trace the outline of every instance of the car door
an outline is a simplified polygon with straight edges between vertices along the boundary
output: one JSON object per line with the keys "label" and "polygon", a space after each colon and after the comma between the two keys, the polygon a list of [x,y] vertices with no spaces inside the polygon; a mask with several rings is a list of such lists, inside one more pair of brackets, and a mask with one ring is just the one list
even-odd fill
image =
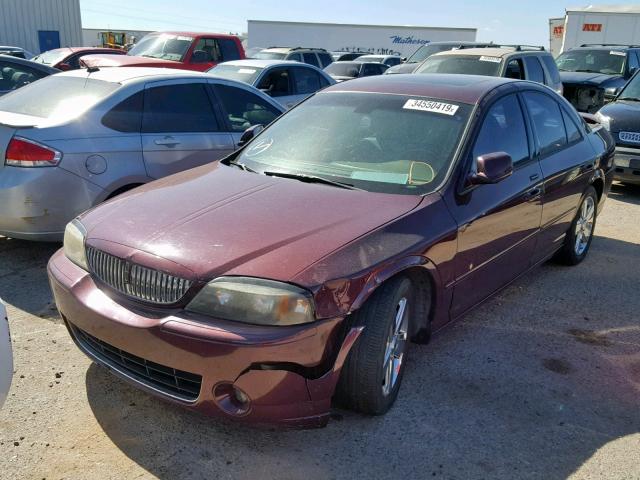
{"label": "car door", "polygon": [[158,178],[201,165],[221,158],[234,151],[234,145],[230,134],[221,127],[221,122],[216,116],[205,81],[192,81],[172,81],[156,82],[147,84],[145,90],[142,129],[142,143],[144,160],[148,175],[153,178]]}
{"label": "car door", "polygon": [[257,88],[270,96],[284,107],[289,108],[299,102],[301,98],[295,91],[292,71],[292,67],[275,67],[266,71],[257,82]]}
{"label": "car door", "polygon": [[513,173],[499,183],[462,187],[449,207],[458,224],[458,251],[455,261],[456,278],[451,309],[452,318],[458,316],[527,270],[531,264],[541,220],[542,175],[539,163],[532,155],[531,132],[526,122],[519,97],[514,92],[495,100],[486,112],[467,158],[465,177],[475,169],[475,162],[479,156],[495,152],[506,152],[513,158]]}
{"label": "car door", "polygon": [[541,91],[526,91],[522,94],[535,136],[535,154],[539,160],[544,178],[544,189],[541,230],[535,259],[540,260],[554,251],[559,247],[572,221],[581,197],[593,174],[597,160],[596,152],[585,139],[585,130],[576,114],[558,102],[550,95]]}
{"label": "car door", "polygon": [[277,118],[281,114],[280,110],[270,103],[247,89],[222,83],[211,82],[211,86],[219,104],[221,113],[224,118],[224,126],[231,136],[234,144],[234,148],[237,147],[244,131],[250,127],[256,125],[267,125]]}

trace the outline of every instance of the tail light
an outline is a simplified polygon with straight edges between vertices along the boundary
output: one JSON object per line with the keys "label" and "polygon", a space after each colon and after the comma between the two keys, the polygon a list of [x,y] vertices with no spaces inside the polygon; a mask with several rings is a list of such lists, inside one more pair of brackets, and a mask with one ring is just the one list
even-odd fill
{"label": "tail light", "polygon": [[5,162],[6,165],[21,167],[46,167],[58,165],[62,157],[62,153],[51,148],[33,141],[18,137],[13,137],[6,149]]}

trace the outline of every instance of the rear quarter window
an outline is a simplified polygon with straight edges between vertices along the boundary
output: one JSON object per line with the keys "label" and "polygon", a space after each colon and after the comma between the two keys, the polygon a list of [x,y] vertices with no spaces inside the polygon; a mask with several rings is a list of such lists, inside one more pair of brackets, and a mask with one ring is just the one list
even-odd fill
{"label": "rear quarter window", "polygon": [[103,116],[102,121],[103,125],[113,130],[125,133],[139,133],[141,129],[143,101],[144,92],[138,92],[117,104]]}

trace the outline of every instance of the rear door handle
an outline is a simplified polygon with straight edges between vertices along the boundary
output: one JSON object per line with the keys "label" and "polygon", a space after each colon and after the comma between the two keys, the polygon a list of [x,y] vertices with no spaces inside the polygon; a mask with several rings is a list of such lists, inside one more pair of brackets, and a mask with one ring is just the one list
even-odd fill
{"label": "rear door handle", "polygon": [[172,137],[166,137],[163,139],[158,139],[154,141],[155,144],[161,146],[165,146],[172,147],[180,144],[180,142]]}

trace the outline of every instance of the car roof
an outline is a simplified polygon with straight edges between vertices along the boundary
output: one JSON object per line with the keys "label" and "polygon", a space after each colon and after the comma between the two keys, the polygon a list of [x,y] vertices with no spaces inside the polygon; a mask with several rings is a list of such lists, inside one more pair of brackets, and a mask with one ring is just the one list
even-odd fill
{"label": "car roof", "polygon": [[234,35],[224,34],[220,33],[210,32],[200,32],[178,31],[155,31],[157,32],[152,32],[146,35],[160,35],[164,34],[169,35],[185,36],[194,37],[207,36],[223,38],[238,38]]}
{"label": "car roof", "polygon": [[634,48],[638,48],[637,46],[625,45],[599,45],[596,44],[592,45],[583,45],[576,47],[571,48],[570,50],[610,50],[625,51]]}
{"label": "car roof", "polygon": [[487,48],[474,48],[454,50],[450,50],[442,52],[437,53],[433,55],[434,57],[439,56],[446,56],[450,55],[463,56],[482,56],[499,57],[501,58],[507,55],[515,52],[515,48],[497,48],[489,47]]}
{"label": "car roof", "polygon": [[289,66],[291,65],[307,67],[312,65],[302,63],[297,61],[289,60],[284,60],[252,59],[244,59],[240,60],[236,60],[224,62],[219,65],[230,66],[241,66],[261,68],[267,68],[275,66]]}
{"label": "car roof", "polygon": [[325,50],[321,48],[309,47],[270,47],[263,50],[263,52],[284,53],[288,53],[295,50],[297,51],[301,50],[320,51],[324,52]]}
{"label": "car roof", "polygon": [[398,74],[394,75],[383,75],[366,77],[328,87],[322,92],[361,92],[428,97],[463,103],[475,104],[490,91],[502,85],[512,83],[524,83],[520,81],[500,77],[454,74]]}
{"label": "car roof", "polygon": [[126,83],[152,76],[160,76],[166,79],[191,78],[203,78],[201,77],[211,78],[206,73],[187,70],[163,68],[143,67],[102,67],[91,72],[87,69],[80,69],[68,71],[58,74],[62,76],[88,78],[116,83]]}
{"label": "car roof", "polygon": [[44,64],[25,59],[20,58],[8,55],[4,55],[0,53],[0,58],[3,62],[12,63],[23,66],[35,69],[44,72],[51,74],[58,73],[59,70]]}

